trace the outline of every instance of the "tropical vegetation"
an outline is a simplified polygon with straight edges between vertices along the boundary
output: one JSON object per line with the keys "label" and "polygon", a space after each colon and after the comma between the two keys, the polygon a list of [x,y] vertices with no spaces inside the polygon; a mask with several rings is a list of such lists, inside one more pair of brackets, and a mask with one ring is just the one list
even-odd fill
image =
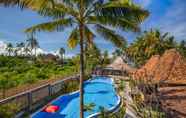
{"label": "tropical vegetation", "polygon": [[38,12],[40,15],[49,17],[53,18],[51,22],[40,24],[27,29],[26,32],[30,32],[33,33],[37,31],[52,31],[56,30],[59,31],[63,31],[67,27],[71,27],[72,31],[68,40],[69,46],[74,47],[78,44],[80,44],[80,118],[83,118],[83,90],[84,68],[84,43],[88,43],[91,45],[93,42],[93,38],[95,34],[92,30],[95,30],[96,34],[100,34],[101,36],[115,44],[117,46],[123,45],[124,38],[115,32],[112,28],[117,28],[124,31],[128,30],[137,31],[139,30],[139,24],[148,16],[148,12],[139,7],[134,4],[129,0],[120,0],[116,1],[112,0],[107,1],[101,0],[94,0],[96,1],[88,0],[60,0],[62,1],[54,0],[9,0],[7,1],[5,0],[0,1],[5,5],[13,5],[18,4],[22,8],[26,7]]}
{"label": "tropical vegetation", "polygon": [[[17,43],[15,47],[11,44],[11,47],[6,48],[8,55],[1,55],[0,58],[0,87],[1,93],[0,98],[4,98],[7,96],[6,93],[9,89],[18,87],[27,84],[33,84],[42,80],[46,80],[56,78],[62,78],[64,77],[73,75],[78,73],[79,69],[80,55],[77,55],[71,58],[64,58],[65,53],[65,49],[60,47],[59,52],[59,56],[50,54],[27,55],[27,54],[23,55],[24,51],[24,49],[26,49],[28,44],[26,43],[20,42],[22,43]],[[95,46],[91,47],[93,48],[88,48],[86,51],[86,73],[90,73],[92,69],[93,69],[98,66],[103,67],[108,64],[109,60],[108,55],[106,54],[102,54],[100,50]],[[18,50],[19,54],[13,54],[9,56],[8,50]],[[50,56],[54,57],[54,59],[50,59]],[[33,55],[35,59],[33,61]],[[7,45],[10,44],[9,42]],[[30,50],[30,48],[27,49]],[[108,60],[106,61],[103,60]]]}
{"label": "tropical vegetation", "polygon": [[2,96],[0,96],[4,98],[6,95],[6,91],[11,88],[19,86],[26,84],[32,84],[41,80],[52,79],[52,78],[61,77],[65,77],[71,75],[77,74],[79,72],[75,70],[75,66],[74,65],[70,65],[58,66],[57,62],[49,63],[43,63],[39,61],[34,61],[34,62],[28,58],[12,57],[0,56],[0,89],[2,92]]}
{"label": "tropical vegetation", "polygon": [[163,33],[158,30],[153,30],[151,29],[150,31],[146,31],[136,38],[136,40],[126,48],[127,49],[122,52],[126,52],[123,54],[126,54],[136,65],[138,67],[142,65],[153,55],[162,55],[166,50],[174,48],[177,49],[184,57],[186,54],[186,44],[184,40],[180,42],[176,42],[175,38],[168,33]]}

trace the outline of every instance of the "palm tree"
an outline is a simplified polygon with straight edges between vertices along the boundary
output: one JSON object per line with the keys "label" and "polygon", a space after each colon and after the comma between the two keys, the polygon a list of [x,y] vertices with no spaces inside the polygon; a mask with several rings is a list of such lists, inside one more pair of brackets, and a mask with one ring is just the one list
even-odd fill
{"label": "palm tree", "polygon": [[6,49],[8,53],[8,56],[11,56],[11,54],[13,51],[13,45],[10,43],[8,43]]}
{"label": "palm tree", "polygon": [[101,65],[101,61],[99,60],[102,60],[102,57],[100,49],[95,45],[91,45],[93,46],[88,46],[85,52],[85,62],[86,66],[85,66],[87,70],[86,71],[88,72],[92,70],[96,67],[100,66]]}
{"label": "palm tree", "polygon": [[18,56],[18,51],[20,51],[16,48],[15,47],[13,51],[14,55],[13,53],[14,56]]}
{"label": "palm tree", "polygon": [[25,48],[25,43],[23,42],[19,42],[21,43],[17,43],[16,46],[18,50],[18,53],[19,51],[21,56],[24,54],[22,53],[24,48]]}
{"label": "palm tree", "polygon": [[152,30],[152,29],[149,31],[145,31],[141,36],[137,37],[137,38],[126,50],[128,56],[139,66],[143,65],[146,61],[148,59],[153,55],[157,55],[155,54],[161,55],[167,50],[172,48],[176,48],[176,43],[173,36],[170,36],[169,33],[162,33],[158,30]]}
{"label": "palm tree", "polygon": [[39,48],[39,44],[36,38],[35,39],[33,35],[31,35],[31,36],[27,41],[27,47],[31,49],[29,50],[33,53],[33,49],[34,50],[34,54],[32,55],[35,55],[35,58],[37,56],[36,51],[37,48]]}
{"label": "palm tree", "polygon": [[109,64],[110,62],[109,55],[107,50],[105,50],[102,55],[102,65],[104,66]]}
{"label": "palm tree", "polygon": [[25,56],[29,56],[33,54],[30,54],[33,52],[29,49],[30,48],[26,46],[25,48],[24,46],[24,50]]}
{"label": "palm tree", "polygon": [[64,48],[60,48],[59,51],[60,57],[62,61],[63,64],[64,59],[65,49]]}
{"label": "palm tree", "polygon": [[113,59],[116,59],[116,57],[121,56],[123,56],[123,51],[125,51],[120,48],[117,49],[112,53]]}
{"label": "palm tree", "polygon": [[134,4],[129,0],[71,0],[0,0],[0,2],[7,6],[18,5],[22,8],[26,7],[31,9],[39,13],[40,15],[50,17],[51,17],[53,21],[40,24],[27,29],[26,32],[47,31],[51,32],[56,30],[59,31],[63,31],[67,27],[71,27],[72,31],[68,40],[69,44],[72,48],[78,44],[80,45],[80,118],[83,118],[83,91],[84,69],[84,43],[87,42],[93,43],[93,37],[95,36],[94,31],[105,39],[110,41],[117,46],[122,46],[125,39],[114,31],[114,28],[117,28],[119,30],[126,31],[130,30],[131,31],[139,31],[139,24],[148,16],[148,12],[142,9]]}

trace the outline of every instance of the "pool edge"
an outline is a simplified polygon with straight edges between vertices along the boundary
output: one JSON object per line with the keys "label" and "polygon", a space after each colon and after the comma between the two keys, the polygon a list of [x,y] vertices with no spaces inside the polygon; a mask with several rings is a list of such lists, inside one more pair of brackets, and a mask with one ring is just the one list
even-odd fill
{"label": "pool edge", "polygon": [[[117,95],[118,99],[116,106],[111,107],[107,112],[110,113],[112,113],[118,110],[119,109],[122,102],[121,100],[121,96],[119,95]],[[98,112],[96,113],[91,115],[86,118],[97,118],[97,115],[98,117],[101,113],[102,112]],[[109,77],[114,85],[116,89],[116,86],[113,78],[111,77]],[[108,76],[107,75],[107,77],[108,77]]]}

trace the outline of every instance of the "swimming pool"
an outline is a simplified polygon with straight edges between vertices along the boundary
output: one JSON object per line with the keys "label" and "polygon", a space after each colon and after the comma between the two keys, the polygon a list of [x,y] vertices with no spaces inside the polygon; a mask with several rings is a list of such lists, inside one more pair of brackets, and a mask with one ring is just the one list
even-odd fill
{"label": "swimming pool", "polygon": [[[92,104],[92,102],[95,106],[90,109],[92,110],[86,111],[84,113],[85,118],[89,118],[97,115],[100,111],[100,107],[103,107],[108,110],[111,111],[115,109],[119,106],[120,102],[120,98],[117,94],[115,90],[114,84],[111,78],[107,77],[94,76],[92,79],[85,82],[84,83],[84,104],[87,105]],[[76,92],[64,95],[59,97],[55,100],[50,103],[53,105],[59,106],[59,110],[57,112],[53,113],[48,113],[41,110],[37,112],[32,115],[32,118],[79,118],[79,93],[78,91]]]}

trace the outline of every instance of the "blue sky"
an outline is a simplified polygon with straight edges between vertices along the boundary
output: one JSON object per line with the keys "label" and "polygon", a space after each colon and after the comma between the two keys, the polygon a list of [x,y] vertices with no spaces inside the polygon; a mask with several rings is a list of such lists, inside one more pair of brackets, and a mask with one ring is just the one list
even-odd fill
{"label": "blue sky", "polygon": [[[168,32],[172,33],[170,34],[175,36],[178,41],[186,39],[186,5],[186,0],[133,0],[138,4],[139,4],[144,8],[150,11],[150,15],[148,19],[141,25],[142,30],[147,30],[151,28],[157,28],[164,32]],[[25,29],[35,24],[36,24],[48,21],[49,19],[41,17],[37,13],[27,10],[21,11],[20,9],[16,8],[5,8],[0,6],[0,41],[11,42],[14,44],[17,42],[24,41],[26,40],[26,34],[23,33],[24,29]],[[74,50],[69,49],[66,44],[66,39],[67,39],[69,35],[70,29],[66,29],[64,32],[59,32],[47,33],[45,32],[37,33],[36,36],[40,44],[40,47],[47,51],[52,51],[56,50],[61,47],[65,47],[67,51],[67,55],[72,55],[78,53],[78,48]],[[98,37],[96,40],[98,47],[104,50],[109,50],[107,51],[112,52],[115,48],[110,42],[99,40],[102,37]],[[120,32],[124,36],[126,37],[129,43],[131,43],[135,38],[138,34],[135,34],[130,32],[124,33],[125,32]]]}

